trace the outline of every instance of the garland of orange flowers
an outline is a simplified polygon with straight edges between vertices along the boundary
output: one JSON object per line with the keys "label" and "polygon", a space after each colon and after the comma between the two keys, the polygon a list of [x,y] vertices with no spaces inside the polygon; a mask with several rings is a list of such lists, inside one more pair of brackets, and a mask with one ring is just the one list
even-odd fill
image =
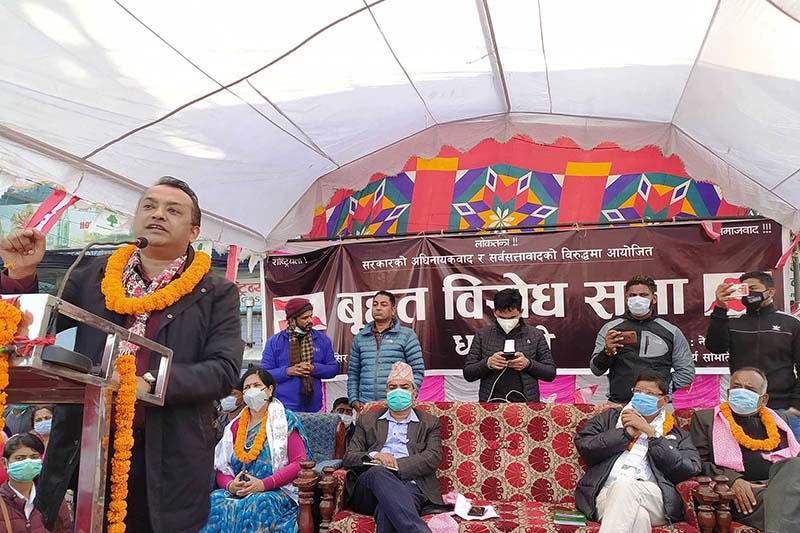
{"label": "garland of orange flowers", "polygon": [[135,356],[131,354],[117,356],[116,365],[120,380],[115,408],[115,418],[116,428],[114,436],[114,452],[111,468],[111,498],[107,514],[109,525],[107,529],[108,533],[124,533],[126,527],[124,522],[127,512],[128,481],[130,468],[131,450],[134,444],[133,431],[133,423],[137,385]]}
{"label": "garland of orange flowers", "polygon": [[[665,414],[665,418],[664,422],[662,426],[662,430],[661,435],[664,436],[668,435],[674,428],[675,421],[674,417],[668,410]],[[627,449],[630,451],[633,447],[641,434],[639,431],[629,444]]]}
{"label": "garland of orange flowers", "polygon": [[3,414],[7,398],[6,389],[9,384],[9,355],[5,348],[12,344],[22,318],[22,313],[17,307],[7,301],[0,300],[0,432],[5,428],[5,419]]}
{"label": "garland of orange flowers", "polygon": [[123,284],[123,272],[131,256],[136,250],[136,246],[130,245],[119,249],[109,257],[101,285],[101,291],[105,297],[106,309],[125,315],[137,315],[167,308],[192,291],[211,267],[211,259],[209,255],[203,252],[196,252],[193,261],[184,271],[179,278],[173,280],[166,286],[157,290],[151,294],[140,298],[127,297],[125,288]]}
{"label": "garland of orange flowers", "polygon": [[245,446],[247,431],[250,419],[250,408],[244,408],[240,416],[238,428],[234,444],[234,452],[237,459],[243,463],[249,463],[257,459],[263,447],[266,437],[266,431],[268,412],[262,421],[259,430],[249,451],[245,450]]}
{"label": "garland of orange flowers", "polygon": [[757,451],[771,451],[777,448],[780,443],[780,435],[776,424],[769,412],[765,407],[760,407],[759,410],[760,419],[766,429],[767,435],[767,439],[755,439],[748,436],[740,425],[734,420],[730,406],[728,402],[725,402],[720,405],[720,412],[727,421],[730,427],[735,440],[742,446],[750,450]]}

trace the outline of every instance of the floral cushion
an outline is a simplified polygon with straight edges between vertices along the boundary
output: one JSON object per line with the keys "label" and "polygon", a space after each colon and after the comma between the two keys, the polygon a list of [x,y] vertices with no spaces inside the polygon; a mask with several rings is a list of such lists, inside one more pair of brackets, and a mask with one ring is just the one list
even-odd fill
{"label": "floral cushion", "polygon": [[[563,526],[552,524],[553,513],[557,510],[570,510],[572,506],[555,504],[545,504],[527,501],[507,502],[489,502],[475,500],[477,504],[492,503],[500,518],[483,521],[467,521],[457,518],[460,533],[590,533],[599,532],[599,524],[590,521],[585,527]],[[371,533],[375,531],[375,523],[372,517],[356,514],[350,511],[342,511],[335,518],[328,533]],[[698,530],[686,524],[677,524],[669,526],[657,527],[651,531],[658,533],[699,533]],[[430,519],[432,515],[423,517],[424,521]]]}

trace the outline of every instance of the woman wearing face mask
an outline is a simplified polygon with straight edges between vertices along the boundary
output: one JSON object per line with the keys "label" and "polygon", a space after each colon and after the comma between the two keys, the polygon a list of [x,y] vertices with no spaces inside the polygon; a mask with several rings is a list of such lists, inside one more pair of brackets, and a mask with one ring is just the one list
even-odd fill
{"label": "woman wearing face mask", "polygon": [[37,406],[33,412],[33,423],[34,427],[32,433],[38,437],[43,443],[46,451],[48,445],[51,431],[53,412],[53,407],[48,405],[44,406]]}
{"label": "woman wearing face mask", "polygon": [[[3,530],[15,533],[47,533],[48,530],[44,527],[41,514],[33,505],[36,494],[34,479],[40,474],[44,447],[40,439],[29,433],[13,435],[6,443],[3,453],[3,464],[10,478],[0,488],[0,517]],[[54,532],[70,531],[71,525],[66,505],[62,505]]]}
{"label": "woman wearing face mask", "polygon": [[243,375],[240,386],[245,405],[240,414],[227,428],[215,451],[216,484],[221,488],[211,493],[211,512],[202,532],[244,533],[259,530],[293,532],[297,530],[298,506],[298,489],[293,483],[300,470],[300,462],[309,457],[308,444],[304,429],[293,412],[284,408],[280,401],[274,398],[275,380],[267,371],[253,367]]}

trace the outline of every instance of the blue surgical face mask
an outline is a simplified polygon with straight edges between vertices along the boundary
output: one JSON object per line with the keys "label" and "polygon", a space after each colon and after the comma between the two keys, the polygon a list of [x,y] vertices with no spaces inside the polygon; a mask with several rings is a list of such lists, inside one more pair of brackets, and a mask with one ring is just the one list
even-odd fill
{"label": "blue surgical face mask", "polygon": [[412,395],[410,391],[398,388],[390,391],[387,395],[387,404],[391,411],[402,411],[412,406]]}
{"label": "blue surgical face mask", "polygon": [[641,416],[650,416],[655,414],[659,411],[658,402],[658,398],[644,393],[637,392],[632,395],[631,405]]}
{"label": "blue surgical face mask", "polygon": [[48,419],[46,420],[42,420],[34,423],[34,428],[35,432],[41,435],[49,435],[51,431],[52,423],[52,419]]}
{"label": "blue surgical face mask", "polygon": [[740,415],[748,415],[754,413],[758,410],[759,406],[758,404],[761,396],[755,392],[744,388],[734,388],[728,390],[728,402],[733,412]]}
{"label": "blue surgical face mask", "polygon": [[41,459],[25,459],[23,460],[8,464],[7,471],[10,478],[16,481],[25,482],[33,480],[41,471],[42,467],[42,463]]}

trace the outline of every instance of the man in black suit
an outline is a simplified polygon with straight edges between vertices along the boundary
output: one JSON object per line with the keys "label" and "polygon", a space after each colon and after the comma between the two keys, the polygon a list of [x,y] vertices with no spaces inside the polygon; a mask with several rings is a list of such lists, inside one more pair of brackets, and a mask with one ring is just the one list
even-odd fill
{"label": "man in black suit", "polygon": [[373,411],[359,416],[353,436],[343,460],[343,466],[349,469],[346,486],[348,503],[356,512],[374,516],[378,533],[401,531],[405,533],[430,531],[420,517],[424,510],[444,504],[435,474],[442,457],[440,422],[438,418],[412,407],[415,396],[413,369],[405,362],[395,362],[386,383],[388,409]]}

